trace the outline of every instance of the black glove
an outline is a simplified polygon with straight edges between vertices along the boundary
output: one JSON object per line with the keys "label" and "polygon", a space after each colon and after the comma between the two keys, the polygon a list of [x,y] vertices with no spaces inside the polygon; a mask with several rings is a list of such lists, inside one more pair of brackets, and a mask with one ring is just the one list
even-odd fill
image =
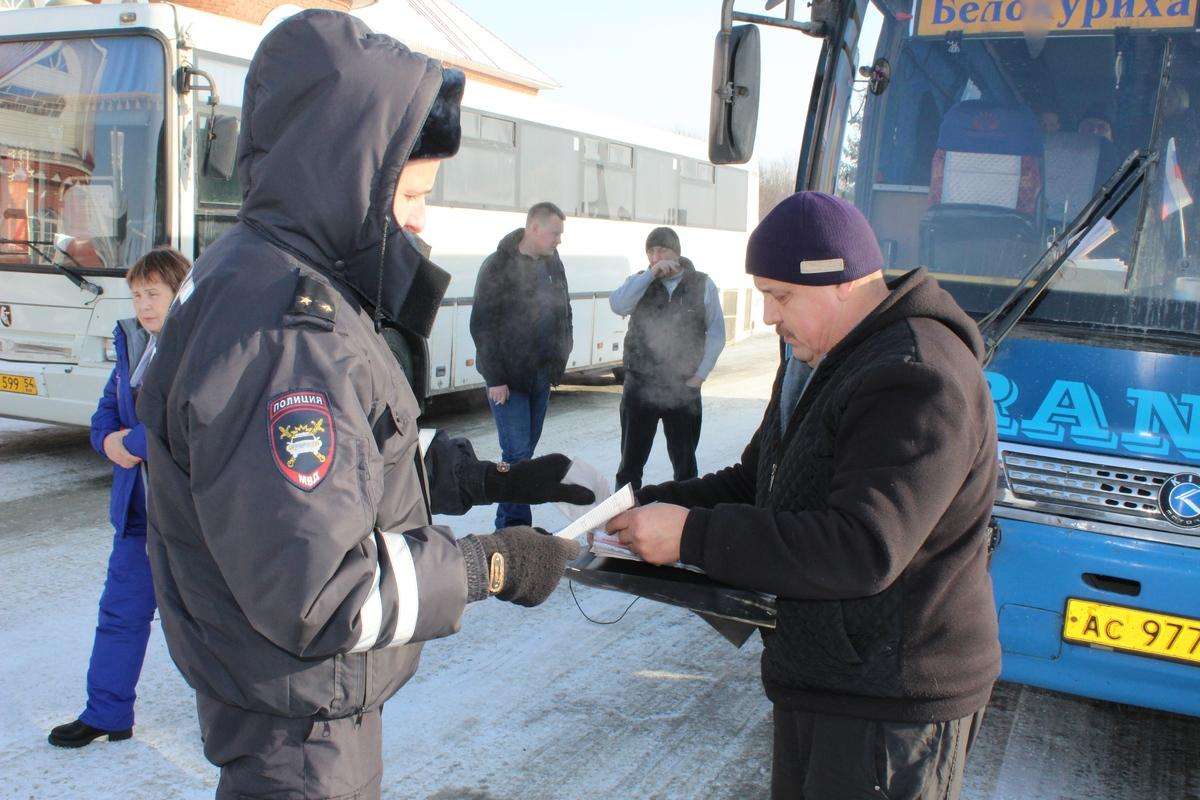
{"label": "black glove", "polygon": [[548,502],[563,502],[579,505],[589,505],[595,502],[595,495],[590,489],[574,484],[568,484],[561,482],[571,467],[571,460],[565,455],[555,453],[536,458],[517,462],[510,465],[498,464],[487,468],[484,479],[484,494],[489,503],[502,502],[536,504]]}
{"label": "black glove", "polygon": [[544,531],[526,526],[516,526],[503,529],[493,534],[469,535],[459,540],[467,571],[467,602],[473,602],[494,595],[500,599],[524,606],[533,607],[545,601],[556,587],[568,563],[578,557],[581,549],[578,542],[549,535]]}

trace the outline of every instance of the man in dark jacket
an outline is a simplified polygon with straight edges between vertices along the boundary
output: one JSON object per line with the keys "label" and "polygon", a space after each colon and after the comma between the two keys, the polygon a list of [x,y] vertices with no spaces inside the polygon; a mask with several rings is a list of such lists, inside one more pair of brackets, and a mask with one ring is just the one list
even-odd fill
{"label": "man in dark jacket", "polygon": [[784,201],[757,227],[748,244],[747,269],[765,296],[764,316],[795,354],[780,370],[764,420],[737,464],[699,479],[644,488],[637,497],[642,507],[615,518],[609,526],[648,562],[684,562],[702,568],[717,581],[778,595],[778,627],[764,635],[763,683],[774,706],[773,797],[839,800],[852,797],[957,798],[965,759],[999,669],[1000,649],[987,561],[988,525],[995,487],[996,433],[990,398],[981,368],[983,346],[975,324],[922,269],[885,284],[879,247],[867,221],[851,204],[828,195],[805,191]]}
{"label": "man in dark jacket", "polygon": [[[510,464],[533,457],[546,416],[551,387],[561,380],[573,345],[571,308],[565,270],[557,252],[564,226],[565,214],[553,204],[545,201],[528,209],[526,227],[512,231],[501,240],[497,250],[484,261],[477,278],[469,327],[476,349],[476,364],[487,385],[487,397],[495,420],[503,461]],[[532,524],[531,508],[526,504],[502,503],[497,506],[496,528]]]}
{"label": "man in dark jacket", "polygon": [[415,673],[423,641],[455,633],[466,604],[489,596],[533,606],[549,596],[577,546],[524,527],[460,539],[431,522],[430,489],[420,454],[416,399],[379,330],[385,321],[426,336],[449,279],[414,244],[440,161],[457,151],[463,76],[340,13],[313,9],[286,19],[263,39],[246,77],[238,166],[244,198],[238,224],[207,249],[180,290],[143,379],[137,410],[145,426],[151,472],[148,547],[163,629],[173,659],[195,691],[206,757],[222,769],[217,798],[379,798],[382,773],[380,706]]}
{"label": "man in dark jacket", "polygon": [[621,429],[621,461],[616,478],[618,486],[628,483],[640,489],[644,467],[661,419],[675,481],[697,476],[696,450],[699,442],[702,418],[701,386],[711,371],[725,343],[724,316],[716,286],[708,275],[696,270],[691,260],[682,257],[679,236],[669,226],[652,229],[645,243],[649,267],[628,278],[609,298],[612,311],[630,318],[624,344],[623,363],[626,370],[620,411]]}

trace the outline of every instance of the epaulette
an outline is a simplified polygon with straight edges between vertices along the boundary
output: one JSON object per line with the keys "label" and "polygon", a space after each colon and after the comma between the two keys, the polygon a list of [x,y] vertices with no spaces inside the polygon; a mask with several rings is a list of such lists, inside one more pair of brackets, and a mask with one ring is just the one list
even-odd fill
{"label": "epaulette", "polygon": [[327,284],[312,276],[300,274],[294,295],[284,319],[286,325],[311,324],[330,330],[334,328],[337,300],[334,290]]}

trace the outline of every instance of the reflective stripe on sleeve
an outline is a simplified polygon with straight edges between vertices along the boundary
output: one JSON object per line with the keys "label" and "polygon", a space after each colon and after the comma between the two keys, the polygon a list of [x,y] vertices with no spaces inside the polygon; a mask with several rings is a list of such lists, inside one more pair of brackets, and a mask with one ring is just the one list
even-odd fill
{"label": "reflective stripe on sleeve", "polygon": [[422,458],[427,454],[429,447],[437,433],[437,429],[429,428],[421,428],[419,431],[419,446]]}
{"label": "reflective stripe on sleeve", "polygon": [[408,643],[412,638],[416,627],[419,609],[419,592],[413,555],[404,534],[396,532],[383,532],[383,538],[387,548],[392,567],[389,577],[395,584],[398,605],[394,635],[383,646],[392,646]]}
{"label": "reflective stripe on sleeve", "polygon": [[378,639],[383,618],[382,601],[380,589],[381,579],[381,570],[377,564],[375,571],[373,585],[370,593],[360,612],[360,620],[362,627],[362,633],[358,642],[350,652],[360,652],[371,649],[376,643]]}

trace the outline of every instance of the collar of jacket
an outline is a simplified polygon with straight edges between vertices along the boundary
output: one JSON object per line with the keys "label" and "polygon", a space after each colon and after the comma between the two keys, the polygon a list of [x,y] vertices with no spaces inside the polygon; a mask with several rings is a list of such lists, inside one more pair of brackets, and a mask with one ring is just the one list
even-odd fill
{"label": "collar of jacket", "polygon": [[503,253],[510,262],[520,259],[533,263],[547,262],[552,263],[560,260],[556,249],[552,254],[544,256],[530,256],[520,252],[519,245],[524,235],[525,228],[518,228],[505,235],[498,244],[497,248],[498,252]]}
{"label": "collar of jacket", "polygon": [[843,360],[861,344],[878,332],[902,320],[918,318],[932,319],[950,329],[972,352],[981,364],[984,352],[983,340],[973,320],[924,268],[917,268],[888,283],[889,293],[872,312],[868,315],[822,358],[817,368],[826,372]]}
{"label": "collar of jacket", "polygon": [[148,332],[141,326],[136,317],[119,320],[114,330],[114,347],[118,353],[124,351],[128,369],[131,377],[133,370],[138,364],[150,338]]}

